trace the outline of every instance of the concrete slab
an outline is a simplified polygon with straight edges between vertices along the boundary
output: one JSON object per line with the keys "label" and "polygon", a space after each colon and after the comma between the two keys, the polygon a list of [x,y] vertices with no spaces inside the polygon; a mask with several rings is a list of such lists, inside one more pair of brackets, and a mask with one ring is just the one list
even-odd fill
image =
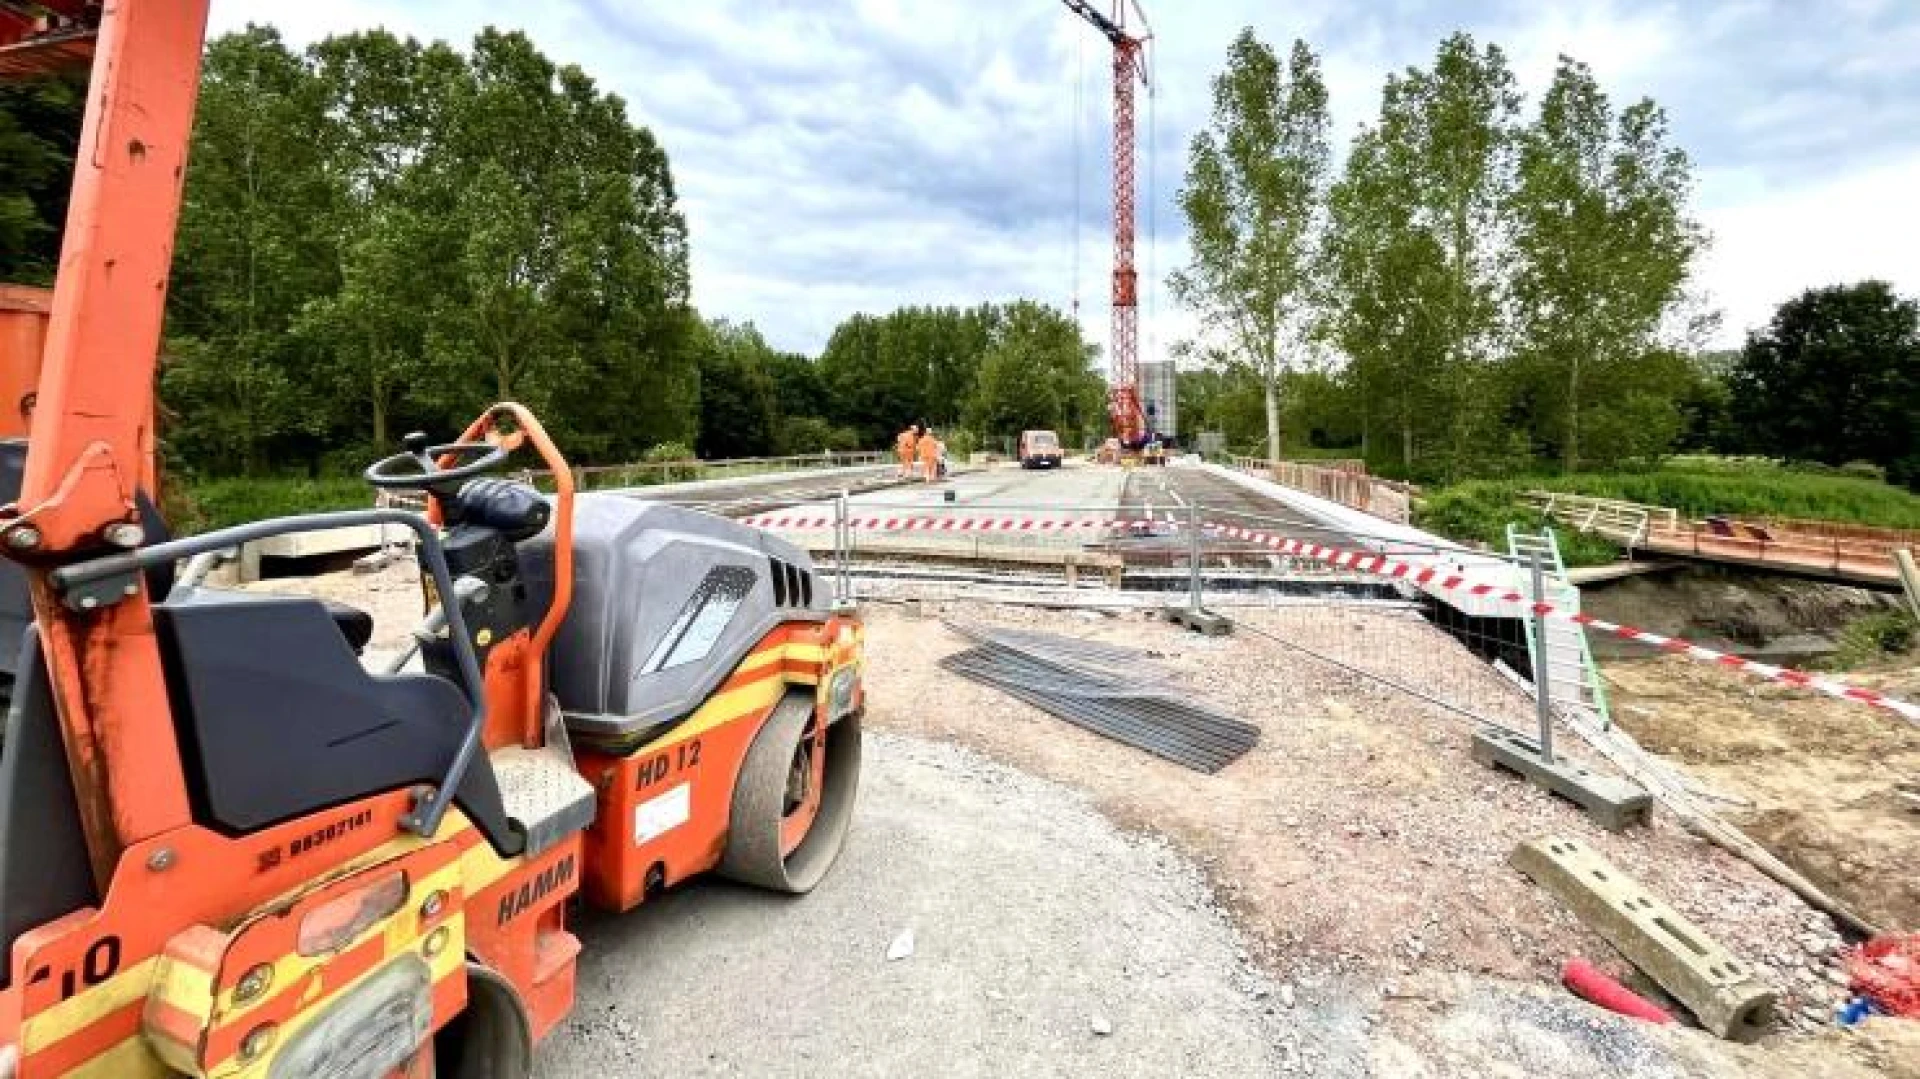
{"label": "concrete slab", "polygon": [[[1502,593],[1519,588],[1523,577],[1506,559],[1467,548],[1455,542],[1414,527],[1386,521],[1356,509],[1223,466],[1206,464],[1197,467],[1271,498],[1325,525],[1329,534],[1316,540],[1331,546],[1376,551],[1417,568],[1432,568],[1446,577],[1458,576],[1470,585],[1487,585]],[[1425,591],[1465,614],[1481,617],[1514,617],[1514,607],[1487,596],[1477,596],[1465,589],[1446,590],[1435,585],[1422,586]]]}
{"label": "concrete slab", "polygon": [[1617,562],[1599,566],[1576,567],[1569,569],[1566,576],[1569,582],[1577,586],[1609,582],[1631,577],[1675,572],[1684,568],[1684,563],[1667,561],[1642,561],[1638,562]]}
{"label": "concrete slab", "polygon": [[1559,757],[1550,763],[1542,758],[1537,740],[1501,727],[1484,727],[1474,733],[1471,745],[1472,756],[1481,763],[1504,768],[1584,808],[1601,826],[1617,832],[1633,824],[1647,824],[1653,799],[1646,791],[1625,780],[1599,775],[1567,758]]}
{"label": "concrete slab", "polygon": [[1707,1030],[1734,1041],[1753,1041],[1765,1032],[1771,1020],[1776,993],[1757,979],[1755,971],[1662,901],[1580,841],[1550,835],[1518,845],[1510,857],[1511,865],[1557,898],[1690,1011]]}

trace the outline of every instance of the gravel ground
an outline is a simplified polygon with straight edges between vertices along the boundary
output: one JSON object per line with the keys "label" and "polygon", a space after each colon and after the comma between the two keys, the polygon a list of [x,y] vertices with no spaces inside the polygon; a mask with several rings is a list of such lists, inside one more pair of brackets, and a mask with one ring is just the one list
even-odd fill
{"label": "gravel ground", "polygon": [[[886,734],[870,734],[863,790],[848,848],[817,891],[797,900],[714,882],[684,889],[624,917],[587,920],[575,1012],[542,1052],[540,1075],[556,1079],[641,1075],[1270,1075],[1300,1051],[1272,1007],[1273,989],[1241,959],[1247,952],[1196,869],[1159,840],[1122,833],[1077,794],[954,747]],[[889,961],[889,948],[907,930],[914,934],[912,955]],[[1360,1052],[1359,1016],[1354,1014],[1348,1049]]]}
{"label": "gravel ground", "polygon": [[[1258,959],[1286,985],[1334,985],[1377,999],[1410,978],[1462,973],[1551,986],[1564,959],[1580,954],[1630,980],[1636,973],[1575,917],[1505,864],[1517,842],[1552,832],[1589,842],[1740,956],[1778,963],[1788,1031],[1823,1023],[1841,998],[1832,957],[1839,940],[1831,922],[1745,863],[1684,833],[1659,813],[1653,827],[1616,835],[1596,828],[1575,808],[1468,758],[1470,725],[1427,704],[1254,636],[1202,639],[1141,618],[967,605],[967,617],[1151,649],[1199,695],[1264,728],[1261,745],[1216,776],[1203,776],[1092,735],[941,671],[935,663],[965,643],[939,625],[930,604],[923,618],[876,604],[868,614],[872,723],[957,742],[1088,791],[1099,808],[1127,826],[1162,833],[1196,856],[1253,940]],[[1408,680],[1463,679],[1459,666],[1473,663],[1450,639],[1396,612],[1346,609],[1334,616],[1282,610],[1236,612],[1293,640],[1331,649],[1354,633],[1392,652]],[[1496,718],[1523,722],[1531,706],[1515,694]],[[1499,677],[1483,669],[1488,706]]]}

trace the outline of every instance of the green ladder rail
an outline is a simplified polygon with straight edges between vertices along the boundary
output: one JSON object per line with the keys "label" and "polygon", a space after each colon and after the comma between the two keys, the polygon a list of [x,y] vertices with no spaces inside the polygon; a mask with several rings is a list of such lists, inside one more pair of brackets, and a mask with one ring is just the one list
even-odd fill
{"label": "green ladder rail", "polygon": [[[1611,726],[1611,716],[1603,682],[1583,627],[1565,619],[1550,619],[1546,625],[1548,685],[1555,701],[1575,701],[1593,711],[1603,730]],[[1549,526],[1535,533],[1510,523],[1507,528],[1508,553],[1520,564],[1522,591],[1530,594],[1532,587],[1529,566],[1537,556],[1543,568],[1545,601],[1561,610],[1578,611],[1581,592],[1568,578],[1556,536]],[[1529,656],[1536,670],[1539,666],[1534,633],[1527,633]]]}

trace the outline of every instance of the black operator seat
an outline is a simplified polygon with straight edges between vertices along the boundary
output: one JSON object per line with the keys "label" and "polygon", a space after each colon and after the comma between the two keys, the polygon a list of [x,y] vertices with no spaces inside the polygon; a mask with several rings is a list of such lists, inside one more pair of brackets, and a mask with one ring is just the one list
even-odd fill
{"label": "black operator seat", "polygon": [[[375,626],[373,616],[365,610],[331,598],[313,596],[308,597],[319,603],[344,640],[356,655],[362,653],[372,637]],[[167,602],[177,607],[197,603],[216,602],[235,597],[245,597],[249,595],[280,595],[276,593],[250,593],[201,585],[179,588]]]}
{"label": "black operator seat", "polygon": [[350,647],[357,654],[361,653],[370,641],[374,630],[374,620],[371,614],[364,610],[331,598],[322,598],[321,602],[327,613]]}
{"label": "black operator seat", "polygon": [[[361,665],[350,646],[371,628],[365,612],[306,596],[182,588],[153,612],[198,821],[231,834],[242,834],[379,793],[441,780],[472,720],[472,706],[453,681],[431,674],[375,675]],[[454,799],[502,854],[517,850],[490,764],[483,753],[474,759]]]}

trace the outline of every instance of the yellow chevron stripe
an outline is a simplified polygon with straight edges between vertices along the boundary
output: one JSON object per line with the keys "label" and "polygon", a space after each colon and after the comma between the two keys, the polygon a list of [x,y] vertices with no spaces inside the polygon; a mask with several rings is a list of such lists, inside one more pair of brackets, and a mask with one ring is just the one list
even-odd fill
{"label": "yellow chevron stripe", "polygon": [[[236,1057],[216,1064],[207,1073],[217,1079],[265,1079],[281,1051],[295,1040],[302,1031],[319,1017],[325,1009],[313,1008],[298,1013],[280,1028],[274,1042],[274,1048],[250,1064],[241,1064]],[[450,938],[440,953],[428,962],[431,984],[435,984],[463,968],[465,951],[464,917],[457,914],[442,924],[449,929]],[[332,999],[337,1000],[358,990],[364,983],[406,952],[417,951],[417,945],[389,955],[387,962],[374,965],[360,977],[344,986]]]}
{"label": "yellow chevron stripe", "polygon": [[781,659],[783,654],[779,648],[757,651],[749,654],[734,670],[731,675],[747,674],[776,663]]}
{"label": "yellow chevron stripe", "polygon": [[76,995],[24,1020],[21,1030],[22,1057],[33,1055],[103,1018],[144,999],[158,966],[158,957],[149,957],[90,990]]}
{"label": "yellow chevron stripe", "polygon": [[702,735],[718,727],[772,707],[786,692],[787,684],[778,678],[767,678],[712,697],[686,721],[658,741],[649,745],[648,750],[663,749]]}
{"label": "yellow chevron stripe", "polygon": [[148,1050],[143,1040],[137,1036],[123,1041],[64,1074],[66,1079],[178,1079],[178,1073],[169,1068]]}
{"label": "yellow chevron stripe", "polygon": [[[126,968],[107,981],[23,1020],[21,1027],[22,1055],[37,1053],[130,1004],[144,999],[156,986],[161,957],[155,955]],[[328,881],[409,852],[426,844],[450,840],[473,827],[457,809],[451,809],[435,841],[411,835],[396,838],[343,865],[339,871],[328,875]],[[173,995],[180,972],[188,967],[175,963],[162,990],[168,1002],[191,1014],[202,1014],[205,1006]],[[292,896],[311,889],[308,885],[261,905],[260,910],[282,908]],[[485,880],[488,884],[506,871],[504,863]],[[280,984],[285,970],[277,962],[274,984]],[[457,858],[450,866],[464,867],[468,861]],[[468,893],[486,885],[467,883]],[[484,839],[476,847],[486,850]],[[191,993],[190,987],[181,986],[181,991]]]}
{"label": "yellow chevron stripe", "polygon": [[[296,952],[281,956],[272,963],[271,990],[248,1002],[236,1001],[230,988],[216,1004],[210,1025],[223,1026],[240,1020],[275,996],[275,991],[297,983],[334,956],[364,943],[367,937],[362,934],[332,953],[318,957],[307,957]],[[458,888],[462,879],[462,859],[455,859],[446,866],[409,885],[408,896],[396,913],[386,920],[384,954],[389,957],[414,948],[422,935],[416,932],[418,907],[434,890]],[[211,991],[211,985],[202,983],[198,997],[175,998],[170,986],[163,983],[162,990],[171,1004],[190,1014],[205,1015]]]}

